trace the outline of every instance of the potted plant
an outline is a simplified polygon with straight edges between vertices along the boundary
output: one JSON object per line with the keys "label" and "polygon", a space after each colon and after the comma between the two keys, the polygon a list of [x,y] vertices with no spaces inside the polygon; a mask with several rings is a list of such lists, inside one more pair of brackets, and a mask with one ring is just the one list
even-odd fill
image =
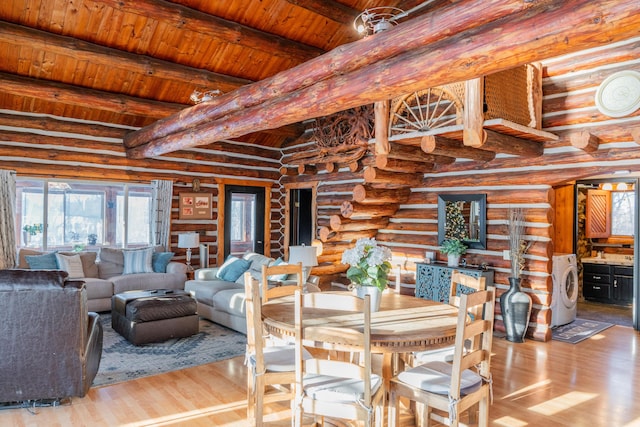
{"label": "potted plant", "polygon": [[448,239],[443,241],[442,246],[441,244],[440,252],[448,256],[448,266],[455,267],[459,265],[460,257],[462,254],[466,253],[467,247],[461,240],[457,239]]}
{"label": "potted plant", "polygon": [[87,240],[89,245],[96,245],[98,236],[94,233],[87,235]]}
{"label": "potted plant", "polygon": [[532,301],[529,295],[521,291],[521,274],[525,265],[525,254],[532,243],[524,240],[525,224],[525,219],[523,209],[510,209],[509,214],[509,255],[511,263],[511,276],[508,278],[510,287],[500,298],[500,304],[507,340],[513,342],[523,342],[527,329],[532,305]]}
{"label": "potted plant", "polygon": [[386,289],[388,281],[388,274],[391,268],[391,251],[386,247],[381,246],[372,238],[362,238],[357,240],[356,245],[343,253],[342,259],[342,263],[351,265],[347,271],[347,276],[356,292],[361,298],[366,294],[371,294],[371,303],[373,312],[379,309],[380,297],[380,293]]}

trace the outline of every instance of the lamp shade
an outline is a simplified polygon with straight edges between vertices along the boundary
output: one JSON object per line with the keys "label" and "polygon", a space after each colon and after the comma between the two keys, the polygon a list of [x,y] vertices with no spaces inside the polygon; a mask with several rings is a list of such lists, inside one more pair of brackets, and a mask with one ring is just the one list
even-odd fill
{"label": "lamp shade", "polygon": [[312,267],[318,265],[317,256],[317,248],[313,246],[289,246],[289,259],[288,264],[294,264],[301,263],[303,267]]}
{"label": "lamp shade", "polygon": [[199,234],[195,233],[186,233],[184,234],[179,234],[178,245],[179,248],[193,248],[198,247],[199,243]]}

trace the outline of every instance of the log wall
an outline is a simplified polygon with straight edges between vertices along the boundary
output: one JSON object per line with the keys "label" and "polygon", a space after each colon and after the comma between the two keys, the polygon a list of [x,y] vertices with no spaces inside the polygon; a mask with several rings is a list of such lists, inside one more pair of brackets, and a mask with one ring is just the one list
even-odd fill
{"label": "log wall", "polygon": [[[26,115],[9,111],[0,111],[0,168],[16,170],[18,177],[27,177],[147,183],[154,179],[168,179],[174,181],[174,195],[172,203],[171,246],[170,250],[176,253],[176,260],[185,260],[186,251],[177,247],[178,234],[189,231],[199,232],[201,243],[210,243],[209,260],[210,265],[216,265],[218,226],[218,181],[229,179],[240,179],[245,186],[257,182],[272,182],[274,198],[272,204],[271,219],[272,255],[281,257],[282,251],[281,231],[283,227],[281,208],[282,192],[278,185],[281,153],[280,149],[230,141],[220,142],[196,149],[180,151],[150,159],[138,160],[126,159],[122,136],[134,129],[125,127],[89,122],[63,120],[46,116]],[[179,220],[179,193],[193,191],[192,182],[195,177],[200,180],[200,191],[213,193],[213,220]],[[199,249],[194,249],[191,263],[195,266],[200,266]]]}

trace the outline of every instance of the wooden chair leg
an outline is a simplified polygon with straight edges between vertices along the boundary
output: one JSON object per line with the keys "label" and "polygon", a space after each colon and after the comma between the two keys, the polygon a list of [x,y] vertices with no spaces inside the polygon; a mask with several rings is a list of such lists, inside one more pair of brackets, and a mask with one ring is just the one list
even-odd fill
{"label": "wooden chair leg", "polygon": [[255,393],[255,389],[254,376],[252,370],[248,368],[247,379],[247,419],[252,425],[255,424],[255,399],[254,401]]}

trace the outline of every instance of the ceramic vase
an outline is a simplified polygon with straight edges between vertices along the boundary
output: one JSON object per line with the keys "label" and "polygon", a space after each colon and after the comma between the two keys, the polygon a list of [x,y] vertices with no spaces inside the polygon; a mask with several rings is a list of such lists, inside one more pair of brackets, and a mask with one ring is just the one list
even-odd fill
{"label": "ceramic vase", "polygon": [[447,257],[448,261],[447,265],[450,267],[457,267],[459,266],[460,258],[462,256],[455,254],[448,254]]}
{"label": "ceramic vase", "polygon": [[375,286],[355,286],[356,295],[360,298],[364,298],[365,294],[370,296],[370,302],[371,312],[375,312],[379,311],[381,299],[381,292],[379,288]]}
{"label": "ceramic vase", "polygon": [[520,278],[509,277],[510,289],[500,297],[500,304],[502,316],[506,334],[505,338],[509,341],[517,343],[522,343],[526,334],[532,307],[532,301],[528,294],[521,291],[520,282]]}

